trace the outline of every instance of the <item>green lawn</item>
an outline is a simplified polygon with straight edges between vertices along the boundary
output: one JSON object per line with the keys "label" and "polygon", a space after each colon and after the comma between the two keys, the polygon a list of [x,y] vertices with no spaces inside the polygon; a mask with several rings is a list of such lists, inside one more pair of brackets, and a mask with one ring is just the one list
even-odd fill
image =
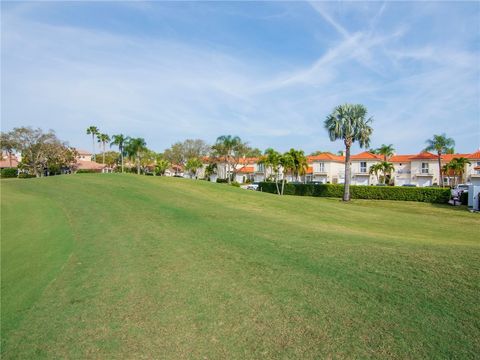
{"label": "green lawn", "polygon": [[94,175],[86,174],[39,179],[1,180],[1,303],[2,359],[67,358],[172,358],[212,359],[293,358],[475,358],[480,352],[480,216],[453,207],[408,202],[355,201],[345,204],[336,199],[279,196],[234,188],[227,185],[182,179],[128,175]]}

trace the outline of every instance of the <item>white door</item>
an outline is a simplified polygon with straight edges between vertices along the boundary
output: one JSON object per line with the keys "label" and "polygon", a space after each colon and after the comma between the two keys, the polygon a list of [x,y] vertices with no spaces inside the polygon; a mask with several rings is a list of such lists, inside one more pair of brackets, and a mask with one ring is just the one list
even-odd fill
{"label": "white door", "polygon": [[402,178],[396,178],[395,181],[395,186],[401,186],[407,183],[406,179]]}
{"label": "white door", "polygon": [[418,185],[421,187],[431,186],[432,185],[430,177],[418,177]]}

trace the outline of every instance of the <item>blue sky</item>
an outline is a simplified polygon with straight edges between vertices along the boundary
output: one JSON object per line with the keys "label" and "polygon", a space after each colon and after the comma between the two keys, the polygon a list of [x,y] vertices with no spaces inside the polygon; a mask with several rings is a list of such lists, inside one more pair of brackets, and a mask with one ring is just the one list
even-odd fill
{"label": "blue sky", "polygon": [[425,146],[425,139],[442,132],[455,139],[457,152],[470,152],[478,149],[480,141],[480,2],[103,2],[2,2],[2,53],[1,106],[2,130],[23,125],[53,129],[73,146],[89,149],[90,139],[84,132],[89,125],[96,125],[104,132],[145,138],[150,148],[160,151],[177,141],[189,138],[201,138],[211,143],[221,134],[238,135],[252,145],[264,149],[270,146],[282,151],[295,147],[306,151],[323,150],[337,151],[344,146],[341,142],[331,143],[323,126],[324,119],[335,106],[347,102],[365,104],[374,120],[372,147],[392,142],[399,153],[416,153]]}

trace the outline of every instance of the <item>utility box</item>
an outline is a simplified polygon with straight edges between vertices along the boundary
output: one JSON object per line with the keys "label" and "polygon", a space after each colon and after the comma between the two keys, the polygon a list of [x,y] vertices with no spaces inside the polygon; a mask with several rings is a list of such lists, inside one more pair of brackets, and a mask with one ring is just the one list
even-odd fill
{"label": "utility box", "polygon": [[474,211],[480,211],[480,185],[469,185],[468,192],[468,206],[469,210]]}

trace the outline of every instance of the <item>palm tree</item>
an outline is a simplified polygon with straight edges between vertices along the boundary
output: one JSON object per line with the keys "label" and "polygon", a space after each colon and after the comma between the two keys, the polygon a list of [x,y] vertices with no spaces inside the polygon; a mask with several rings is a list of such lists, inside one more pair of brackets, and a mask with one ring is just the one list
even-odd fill
{"label": "palm tree", "polygon": [[300,175],[301,175],[305,174],[307,169],[308,169],[308,165],[306,157],[303,150],[296,150],[292,148],[288,152],[293,160],[293,174],[298,182],[300,179],[299,180]]}
{"label": "palm tree", "polygon": [[348,202],[350,199],[351,168],[350,155],[350,150],[353,143],[358,140],[360,147],[368,147],[370,142],[370,137],[374,129],[370,125],[373,120],[372,118],[366,119],[367,114],[367,110],[362,104],[345,104],[337,106],[331,114],[327,116],[324,125],[329,134],[330,140],[333,141],[340,139],[344,141],[345,147],[345,182],[343,200]]}
{"label": "palm tree", "polygon": [[227,135],[223,135],[218,137],[215,144],[212,148],[216,151],[219,156],[224,158],[226,166],[226,171],[228,183],[231,183],[230,168],[230,161],[233,154],[234,149],[242,143],[241,139],[237,136]]}
{"label": "palm tree", "polygon": [[278,178],[279,170],[281,163],[281,154],[273,149],[274,148],[269,148],[265,150],[264,155],[263,157],[259,163],[263,163],[265,167],[265,175],[266,177],[267,169],[270,168],[274,175],[275,182],[278,195],[280,192],[278,184]]}
{"label": "palm tree", "polygon": [[281,195],[285,194],[284,193],[285,178],[287,173],[290,172],[294,173],[295,169],[295,161],[290,152],[288,152],[283,154],[280,158],[280,165],[281,165],[283,169],[282,186],[281,191]]}
{"label": "palm tree", "polygon": [[123,134],[119,134],[117,135],[113,135],[112,137],[113,141],[110,143],[110,147],[113,145],[119,146],[118,147],[121,157],[121,172],[124,173],[124,154],[125,150],[124,149],[127,139]]}
{"label": "palm tree", "polygon": [[439,135],[434,135],[432,139],[428,139],[426,142],[427,144],[426,151],[434,151],[437,153],[439,170],[440,180],[440,184],[442,187],[444,186],[443,181],[441,158],[442,154],[452,151],[455,144],[455,142],[452,138],[448,138],[444,132],[443,134]]}
{"label": "palm tree", "polygon": [[448,170],[452,170],[454,174],[455,184],[457,183],[457,178],[461,183],[463,180],[463,175],[465,171],[466,164],[470,164],[470,162],[467,158],[461,157],[459,158],[453,158],[449,163],[444,166],[444,169],[446,166]]}
{"label": "palm tree", "polygon": [[387,162],[388,161],[384,161],[380,163],[381,172],[382,170],[383,174],[383,184],[386,184],[386,181],[387,175],[392,175],[390,174],[394,171],[394,167],[393,163]]}
{"label": "palm tree", "polygon": [[384,158],[383,159],[384,162],[387,162],[388,158],[389,158],[394,155],[395,150],[392,144],[387,145],[383,144],[377,149],[376,149],[374,153],[381,155],[383,155]]}
{"label": "palm tree", "polygon": [[98,142],[102,144],[102,155],[103,159],[102,164],[105,164],[105,146],[110,140],[110,138],[108,134],[98,134],[97,136]]}
{"label": "palm tree", "polygon": [[125,146],[125,150],[128,155],[135,158],[136,165],[137,169],[137,173],[139,176],[140,172],[140,160],[141,152],[147,150],[145,140],[142,138],[127,138],[126,144]]}
{"label": "palm tree", "polygon": [[377,179],[377,183],[379,180],[378,173],[381,172],[382,172],[382,168],[383,168],[381,163],[377,163],[375,164],[370,166],[369,171],[370,174],[374,174]]}
{"label": "palm tree", "polygon": [[87,135],[92,135],[92,154],[94,158],[94,161],[96,161],[95,154],[95,135],[96,137],[99,133],[99,129],[95,126],[89,126],[86,131]]}

